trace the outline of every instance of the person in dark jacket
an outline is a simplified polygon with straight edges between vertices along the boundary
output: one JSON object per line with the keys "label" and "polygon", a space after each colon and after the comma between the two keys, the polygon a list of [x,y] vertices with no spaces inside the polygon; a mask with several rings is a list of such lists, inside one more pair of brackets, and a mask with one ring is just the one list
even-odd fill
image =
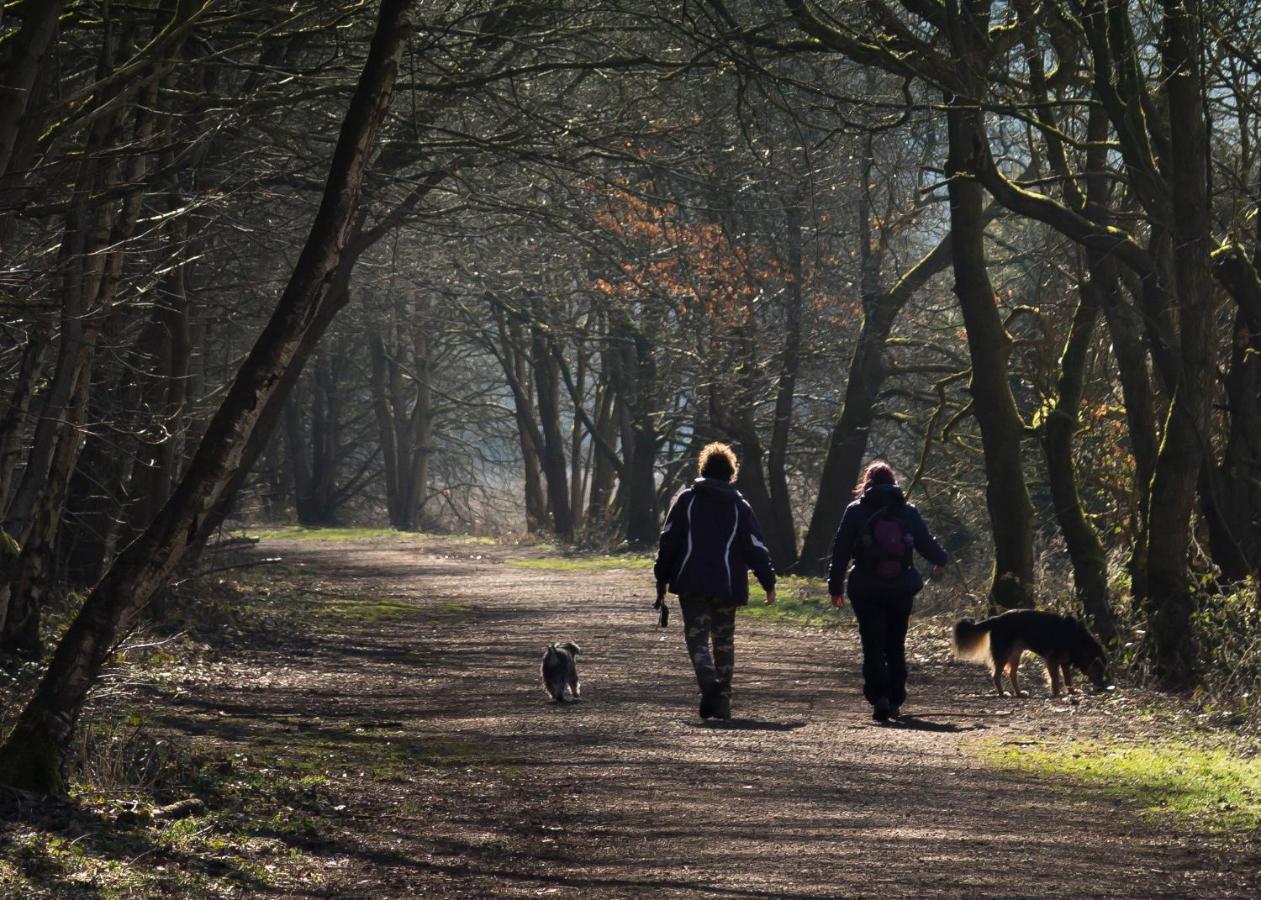
{"label": "person in dark jacket", "polygon": [[914,597],[923,587],[924,581],[912,562],[914,550],[938,568],[948,563],[948,554],[928,529],[917,509],[906,501],[893,469],[886,463],[876,460],[867,467],[855,491],[856,498],[846,509],[834,540],[828,585],[834,606],[842,607],[847,589],[859,627],[863,656],[864,695],[873,707],[873,718],[882,722],[898,716],[906,697],[907,668],[905,654],[905,640]]}
{"label": "person in dark jacket", "polygon": [[675,497],[661,532],[654,570],[658,599],[663,599],[667,590],[679,596],[687,646],[701,692],[700,717],[730,719],[731,684],[734,665],[735,608],[748,604],[748,569],[752,569],[766,593],[766,604],[774,604],[776,578],[768,550],[751,507],[732,483],[738,470],[734,452],[726,444],[712,443],[703,448],[699,458],[699,478]]}

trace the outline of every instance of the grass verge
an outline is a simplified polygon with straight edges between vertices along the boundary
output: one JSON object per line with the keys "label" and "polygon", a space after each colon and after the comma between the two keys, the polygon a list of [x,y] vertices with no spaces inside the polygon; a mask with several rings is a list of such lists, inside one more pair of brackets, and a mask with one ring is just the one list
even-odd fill
{"label": "grass verge", "polygon": [[982,757],[1000,767],[1073,781],[1110,798],[1135,805],[1144,815],[1171,819],[1177,824],[1227,837],[1251,835],[1254,840],[1261,825],[1261,759],[1244,757],[1225,748],[1206,748],[1180,742],[1124,743],[1105,741],[1076,741],[1069,743],[1008,742],[982,742],[976,745]]}
{"label": "grass verge", "polygon": [[450,535],[401,531],[385,528],[346,527],[310,528],[299,526],[282,526],[268,529],[250,529],[243,533],[247,536],[262,539],[278,539],[333,543],[338,542],[373,541],[389,540],[410,542],[442,540],[465,544],[481,544],[488,545],[497,543],[495,539],[490,537],[467,535]]}
{"label": "grass verge", "polygon": [[751,585],[749,605],[741,609],[742,614],[753,618],[802,626],[821,628],[834,628],[850,622],[854,619],[848,607],[839,610],[833,607],[823,580],[793,576],[783,576],[777,580],[777,600],[773,606],[764,606],[765,593],[757,583]]}
{"label": "grass verge", "polygon": [[[232,687],[248,683],[251,691],[284,693],[302,687],[286,673],[297,668],[312,673],[305,637],[344,634],[347,625],[425,621],[443,624],[467,619],[474,611],[466,601],[437,599],[424,604],[358,591],[353,583],[329,582],[297,564],[244,569],[192,584],[178,601],[189,609],[183,635],[164,640],[146,638],[117,658],[130,683],[148,685],[145,693],[117,692],[81,722],[69,800],[31,806],[29,798],[0,792],[0,897],[64,898],[133,897],[233,897],[337,891],[348,814],[372,810],[387,818],[398,813],[390,786],[412,781],[419,770],[439,771],[441,778],[481,785],[515,778],[517,763],[483,741],[451,735],[417,734],[398,722],[358,709],[331,716],[260,702],[258,709],[233,707]],[[33,679],[22,671],[0,682],[0,723],[9,711],[9,698],[31,689]],[[273,658],[239,657],[240,649],[277,651]],[[288,656],[284,645],[295,641],[303,656]],[[410,814],[429,814],[419,805]],[[190,804],[176,815],[170,808]]]}
{"label": "grass verge", "polygon": [[594,571],[609,571],[623,569],[650,569],[653,565],[653,557],[629,554],[618,555],[580,556],[560,556],[506,560],[506,565],[515,568],[555,571],[575,572]]}

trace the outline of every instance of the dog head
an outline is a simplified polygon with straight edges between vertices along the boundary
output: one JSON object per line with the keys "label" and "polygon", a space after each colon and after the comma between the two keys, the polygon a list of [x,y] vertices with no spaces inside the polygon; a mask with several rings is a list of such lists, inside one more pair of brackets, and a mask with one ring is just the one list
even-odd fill
{"label": "dog head", "polygon": [[1106,659],[1102,655],[1092,659],[1083,670],[1095,688],[1100,691],[1109,690],[1114,686],[1108,675]]}
{"label": "dog head", "polygon": [[581,648],[574,642],[566,642],[554,646],[567,651],[573,656],[577,656],[581,652]]}
{"label": "dog head", "polygon": [[1073,665],[1082,671],[1097,690],[1102,691],[1114,687],[1108,675],[1108,664],[1106,654],[1099,642],[1089,632],[1084,625],[1079,622],[1080,638],[1073,650]]}

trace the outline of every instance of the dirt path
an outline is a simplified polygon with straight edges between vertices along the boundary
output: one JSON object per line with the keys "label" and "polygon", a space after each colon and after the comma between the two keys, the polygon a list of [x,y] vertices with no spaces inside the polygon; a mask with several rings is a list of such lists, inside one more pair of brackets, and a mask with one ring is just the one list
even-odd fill
{"label": "dirt path", "polygon": [[[527,570],[504,565],[505,549],[449,543],[269,544],[342,596],[385,597],[420,610],[419,622],[382,619],[341,628],[344,638],[314,637],[238,660],[259,673],[254,682],[222,684],[190,694],[170,723],[175,726],[200,709],[202,734],[256,750],[297,741],[326,749],[329,762],[345,767],[336,786],[344,806],[338,831],[320,844],[329,879],[309,893],[379,897],[484,895],[790,897],[853,895],[1149,896],[1154,894],[1257,896],[1255,865],[1167,835],[1107,802],[987,766],[962,746],[979,735],[1001,739],[1046,729],[1078,728],[1108,714],[1103,701],[1088,699],[1075,708],[1038,699],[1017,704],[987,695],[981,670],[921,660],[912,667],[911,726],[883,727],[870,723],[858,690],[857,649],[853,631],[807,632],[745,619],[737,632],[736,719],[727,726],[704,725],[695,717],[694,685],[675,620],[666,634],[654,628],[646,571],[566,572]],[[564,639],[582,644],[583,702],[550,706],[537,683],[538,658],[546,641]]]}

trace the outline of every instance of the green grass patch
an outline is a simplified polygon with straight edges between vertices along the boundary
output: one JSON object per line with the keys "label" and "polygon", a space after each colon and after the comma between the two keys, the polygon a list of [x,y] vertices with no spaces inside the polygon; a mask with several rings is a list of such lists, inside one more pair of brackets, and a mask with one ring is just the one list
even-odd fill
{"label": "green grass patch", "polygon": [[751,584],[749,605],[741,609],[740,614],[759,619],[818,628],[836,627],[853,619],[848,607],[838,610],[832,606],[825,583],[820,579],[785,576],[777,580],[776,603],[769,607],[764,605],[765,593],[757,583]]}
{"label": "green grass patch", "polygon": [[342,600],[303,596],[296,599],[295,604],[306,609],[312,617],[334,624],[355,624],[400,623],[419,620],[423,612],[415,605],[402,601],[368,597]]}
{"label": "green grass patch", "polygon": [[569,572],[605,571],[624,569],[651,569],[654,561],[652,557],[632,554],[618,554],[614,555],[549,557],[507,560],[506,565],[517,568]]}
{"label": "green grass patch", "polygon": [[1082,742],[1014,745],[987,741],[977,745],[982,756],[1001,767],[1062,778],[1066,776],[1114,799],[1137,805],[1147,816],[1172,816],[1176,821],[1215,833],[1255,833],[1261,826],[1261,761],[1217,748],[1201,748],[1181,743],[1121,744],[1090,741]]}

